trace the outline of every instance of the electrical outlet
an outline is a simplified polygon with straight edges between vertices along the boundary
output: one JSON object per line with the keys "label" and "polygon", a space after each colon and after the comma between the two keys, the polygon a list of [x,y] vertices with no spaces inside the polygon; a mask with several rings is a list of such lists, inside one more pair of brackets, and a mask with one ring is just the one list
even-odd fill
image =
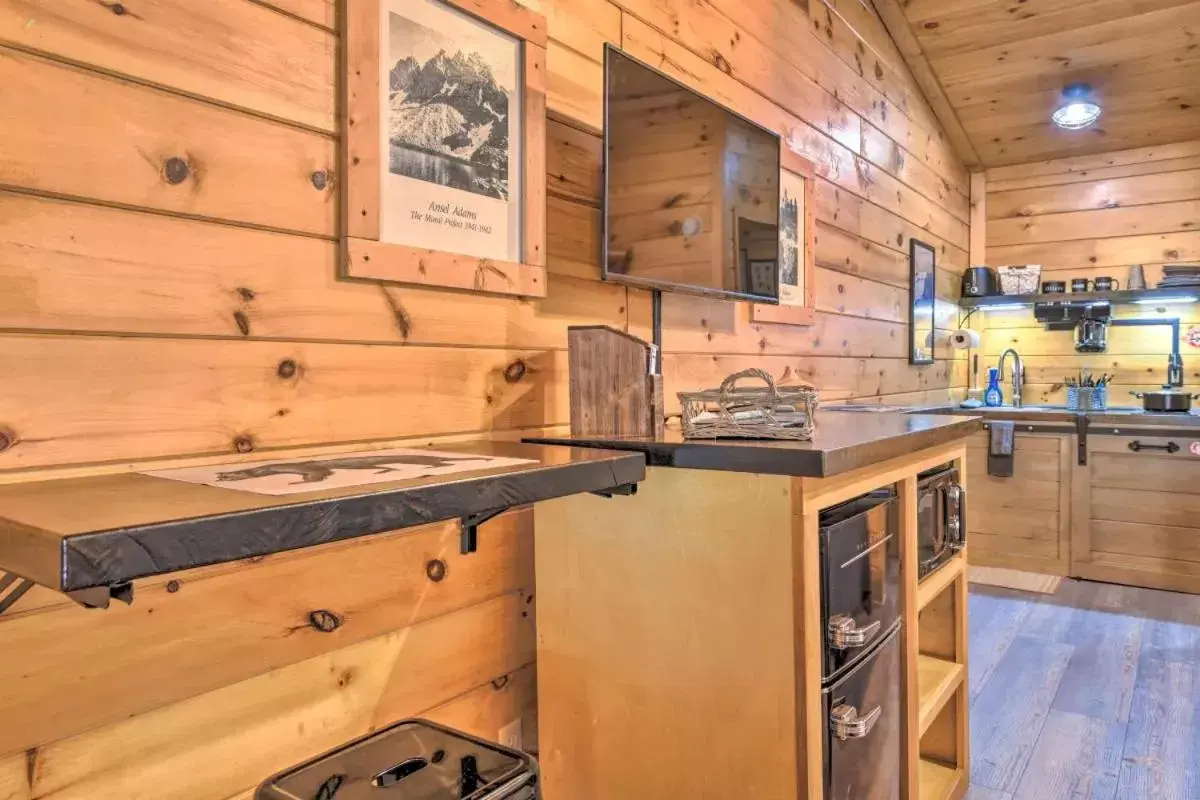
{"label": "electrical outlet", "polygon": [[499,733],[499,741],[501,745],[512,749],[521,750],[523,745],[522,721],[518,718],[502,728]]}

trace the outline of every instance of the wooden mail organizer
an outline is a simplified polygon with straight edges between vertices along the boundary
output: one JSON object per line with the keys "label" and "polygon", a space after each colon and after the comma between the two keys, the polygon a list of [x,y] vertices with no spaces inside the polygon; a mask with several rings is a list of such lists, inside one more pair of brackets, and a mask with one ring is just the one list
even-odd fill
{"label": "wooden mail organizer", "polygon": [[[918,474],[951,462],[965,475],[966,439],[982,428],[979,419],[943,416],[819,414],[813,442],[685,441],[678,437],[579,436],[538,441],[630,450],[645,457],[650,469],[637,495],[614,505],[588,495],[554,500],[535,508],[540,759],[547,798],[598,800],[680,797],[809,800],[837,797],[942,800],[964,796],[969,775],[965,550],[918,584]],[[853,590],[892,603],[901,625],[877,636],[872,654],[887,654],[886,674],[848,700],[824,684],[827,637],[822,596],[822,512],[880,489],[895,488],[886,531],[876,531],[882,547],[865,547],[846,561],[860,561],[857,577],[878,578],[884,557],[883,534],[891,538],[887,559],[896,591]],[[855,769],[880,765],[867,786]]]}

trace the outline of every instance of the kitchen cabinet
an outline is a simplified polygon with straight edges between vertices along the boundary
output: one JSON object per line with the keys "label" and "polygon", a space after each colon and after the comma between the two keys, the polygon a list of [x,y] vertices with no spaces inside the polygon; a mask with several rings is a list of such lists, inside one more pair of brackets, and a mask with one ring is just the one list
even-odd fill
{"label": "kitchen cabinet", "polygon": [[1200,444],[1200,427],[1190,437],[1166,436],[1153,429],[1129,430],[1127,435],[1091,436],[1088,440],[1088,464],[1075,466],[1070,574],[1077,577],[1179,591],[1200,592]]}
{"label": "kitchen cabinet", "polygon": [[1067,575],[1070,563],[1071,486],[1073,463],[1076,457],[1074,435],[1017,433],[1014,447],[1014,475],[1006,479],[988,476],[987,465],[989,434],[985,431],[968,440],[967,465],[972,484],[967,506],[968,538],[972,564],[1011,568],[1048,574]]}

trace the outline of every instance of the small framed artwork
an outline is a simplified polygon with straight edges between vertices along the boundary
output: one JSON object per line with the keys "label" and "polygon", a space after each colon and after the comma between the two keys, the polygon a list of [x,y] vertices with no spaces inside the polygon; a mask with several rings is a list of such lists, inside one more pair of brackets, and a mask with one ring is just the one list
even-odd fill
{"label": "small framed artwork", "polygon": [[910,365],[929,365],[935,363],[937,338],[935,323],[936,291],[936,252],[933,247],[914,238],[910,240]]}
{"label": "small framed artwork", "polygon": [[544,17],[510,0],[355,0],[346,4],[345,75],[346,105],[343,116],[344,208],[342,270],[344,277],[536,297],[545,296],[545,160],[546,26]]}
{"label": "small framed artwork", "polygon": [[751,314],[752,321],[759,322],[799,325],[812,325],[814,320],[815,290],[815,199],[814,164],[785,146],[781,152],[781,168],[779,231],[779,304],[753,304]]}

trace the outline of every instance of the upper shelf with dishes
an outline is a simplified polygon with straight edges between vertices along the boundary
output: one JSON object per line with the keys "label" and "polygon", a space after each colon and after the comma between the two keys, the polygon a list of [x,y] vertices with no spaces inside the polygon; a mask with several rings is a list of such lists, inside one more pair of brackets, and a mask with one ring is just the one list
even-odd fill
{"label": "upper shelf with dishes", "polygon": [[[1131,268],[1127,288],[1121,289],[1116,278],[1107,278],[1040,281],[1041,267],[1031,265],[1022,267],[971,267],[963,274],[963,288],[960,305],[965,308],[993,308],[1027,306],[1042,303],[1092,303],[1161,305],[1200,302],[1200,265],[1169,265],[1163,268],[1164,276],[1155,288],[1148,288],[1140,268]],[[1140,284],[1140,288],[1128,288],[1129,283],[1136,287]]]}

